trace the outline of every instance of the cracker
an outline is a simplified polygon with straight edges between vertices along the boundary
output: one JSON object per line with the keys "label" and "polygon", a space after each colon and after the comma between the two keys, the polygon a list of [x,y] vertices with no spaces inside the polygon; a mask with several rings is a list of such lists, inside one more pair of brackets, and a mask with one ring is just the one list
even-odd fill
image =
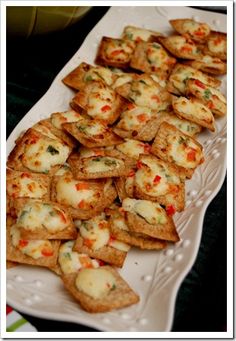
{"label": "cracker", "polygon": [[204,162],[203,149],[200,143],[199,144],[196,140],[182,132],[174,126],[164,121],[160,126],[155,139],[152,145],[152,153],[161,159],[167,162],[173,163],[179,169],[179,173],[184,177],[191,178],[193,173],[197,166]]}
{"label": "cracker", "polygon": [[227,60],[227,34],[222,32],[212,31],[211,32],[203,49],[204,54],[207,54],[211,56],[219,58],[224,61]]}
{"label": "cracker", "polygon": [[148,73],[155,72],[159,74],[165,73],[169,74],[176,62],[176,58],[170,56],[164,48],[160,44],[155,42],[151,43],[145,42],[139,42],[136,47],[133,54],[131,59],[130,66],[135,69]]}
{"label": "cracker", "polygon": [[212,113],[218,116],[224,116],[227,112],[227,108],[226,99],[225,97],[219,90],[204,84],[201,81],[193,79],[190,78],[187,82],[187,93],[195,96],[199,99],[210,109]]}
{"label": "cracker", "polygon": [[112,235],[117,238],[117,239],[126,243],[133,246],[138,247],[141,249],[150,250],[158,250],[163,249],[168,245],[165,241],[150,237],[142,233],[138,233],[131,231],[130,230],[123,215],[118,213],[118,214],[111,216],[110,221],[110,227]]}
{"label": "cracker", "polygon": [[108,124],[113,124],[117,120],[125,105],[127,101],[113,90],[113,89],[101,81],[91,81],[82,88],[76,95],[72,100],[71,107],[81,107],[86,111],[87,115],[94,119],[97,119],[103,121]]}
{"label": "cracker", "polygon": [[[47,239],[76,239],[77,235],[77,230],[68,211],[66,207],[54,202],[50,201],[46,201],[22,198],[14,200],[14,207],[16,211],[17,219],[16,225],[20,230],[21,238],[28,240]],[[37,214],[43,218],[39,220]]]}
{"label": "cracker", "polygon": [[6,261],[6,268],[9,269],[17,266],[20,264],[18,262],[8,261]]}
{"label": "cracker", "polygon": [[51,200],[60,204],[67,206],[68,211],[74,219],[87,219],[91,218],[96,215],[100,212],[104,210],[104,208],[112,204],[116,197],[117,197],[117,193],[114,187],[110,181],[102,180],[86,180],[80,181],[73,178],[71,174],[67,174],[63,176],[54,176],[52,183],[51,196]]}
{"label": "cracker", "polygon": [[103,37],[100,43],[95,61],[96,64],[121,68],[125,68],[125,69],[129,67],[130,60],[133,53],[135,47],[135,43],[132,41],[107,37]]}
{"label": "cracker", "polygon": [[18,139],[15,146],[11,152],[8,157],[7,166],[15,170],[22,171],[29,171],[37,173],[45,173],[51,175],[55,173],[66,161],[71,151],[71,148],[60,140],[47,137],[34,129],[31,128],[26,131],[26,133]]}
{"label": "cracker", "polygon": [[221,81],[213,77],[207,75],[200,71],[195,69],[190,66],[178,63],[179,64],[176,64],[169,78],[167,88],[169,92],[179,95],[184,94],[186,94],[186,83],[188,79],[192,78],[200,80],[203,83],[215,88],[219,87],[221,83]]}
{"label": "cracker", "polygon": [[99,66],[94,66],[84,62],[83,62],[63,78],[62,81],[65,84],[75,90],[80,90],[91,81],[101,81],[101,80],[108,85],[112,85],[114,78],[112,71],[107,68]]}
{"label": "cracker", "polygon": [[111,177],[124,176],[129,173],[129,163],[124,159],[119,158],[115,155],[116,156],[94,156],[86,158],[81,158],[76,152],[69,157],[68,162],[70,166],[73,174],[76,179],[94,179]]}
{"label": "cracker", "polygon": [[175,211],[183,211],[185,206],[185,185],[184,180],[179,171],[179,168],[174,165],[157,158],[156,156],[146,155],[142,155],[137,163],[138,169],[135,174],[134,183],[134,197],[141,199],[151,200],[159,203],[164,206],[169,207]]}
{"label": "cracker", "polygon": [[129,286],[121,277],[117,271],[113,268],[109,266],[105,266],[95,270],[105,269],[111,273],[115,277],[116,287],[111,289],[107,295],[103,296],[100,298],[95,298],[87,294],[82,291],[77,289],[75,282],[77,275],[76,273],[61,276],[66,288],[73,296],[79,303],[83,309],[91,313],[105,312],[110,310],[122,308],[136,303],[139,301],[139,297]]}
{"label": "cracker", "polygon": [[130,40],[135,42],[138,43],[141,41],[153,41],[156,37],[164,35],[162,33],[146,29],[139,27],[128,25],[123,30],[121,38],[125,40]]}
{"label": "cracker", "polygon": [[118,196],[121,201],[127,197],[133,197],[134,187],[134,179],[135,171],[132,169],[131,169],[129,174],[125,177],[121,177],[115,178],[114,182],[118,195]]}
{"label": "cracker", "polygon": [[208,55],[205,55],[199,60],[186,61],[185,64],[190,66],[196,69],[209,74],[214,75],[223,75],[227,73],[227,64],[219,58]]}
{"label": "cracker", "polygon": [[116,88],[116,91],[122,96],[126,98],[138,106],[147,107],[153,110],[158,111],[164,110],[170,106],[171,97],[168,91],[161,86],[156,82],[155,82],[151,76],[147,74],[137,76],[134,80]]}
{"label": "cracker", "polygon": [[168,215],[164,208],[163,208],[157,203],[151,201],[145,200],[139,200],[127,198],[122,201],[122,207],[125,213],[126,222],[129,228],[128,230],[147,235],[153,238],[156,238],[174,242],[178,242],[179,238],[175,225],[171,216]]}
{"label": "cracker", "polygon": [[211,30],[209,26],[205,23],[201,23],[196,21],[192,19],[172,19],[174,20],[169,20],[169,22],[174,29],[180,34],[197,42],[204,42],[207,38],[209,35]]}
{"label": "cracker", "polygon": [[185,119],[178,117],[173,111],[171,112],[167,112],[163,111],[158,114],[157,121],[157,130],[162,122],[166,122],[173,125],[180,130],[186,134],[193,137],[194,136],[198,134],[202,131],[202,127],[199,125],[195,123]]}
{"label": "cracker", "polygon": [[68,132],[75,138],[84,146],[89,148],[98,147],[109,146],[121,143],[123,139],[114,133],[111,128],[108,127],[104,122],[96,120],[90,120],[84,119],[79,122],[75,123],[69,123],[63,124],[63,128]]}
{"label": "cracker", "polygon": [[[7,230],[7,260],[9,261],[16,262],[20,263],[47,267],[53,267],[55,266],[57,262],[58,252],[60,244],[60,241],[56,241],[52,240],[50,242],[52,246],[53,250],[53,254],[51,255],[39,257],[38,259],[34,259],[34,258],[23,253],[18,247],[14,247],[12,243],[10,233],[10,229],[13,227],[8,227]],[[28,241],[22,240],[26,243]]]}
{"label": "cracker", "polygon": [[10,200],[15,200],[13,199],[22,197],[26,198],[38,198],[48,200],[50,199],[50,186],[51,178],[44,174],[38,174],[30,172],[22,172],[7,168],[6,173],[6,178],[7,182],[6,185],[7,195]]}
{"label": "cracker", "polygon": [[214,117],[210,109],[205,105],[198,99],[194,97],[190,97],[188,98],[180,96],[172,100],[172,105],[175,112],[179,117],[184,118],[187,120],[194,122],[201,126],[206,128],[213,132],[215,131],[215,122]]}
{"label": "cracker", "polygon": [[200,49],[198,47],[192,40],[188,39],[184,36],[176,35],[172,35],[174,36],[164,37],[158,37],[158,41],[173,55],[178,58],[184,59],[188,59],[192,60],[198,59],[202,57],[202,53]]}

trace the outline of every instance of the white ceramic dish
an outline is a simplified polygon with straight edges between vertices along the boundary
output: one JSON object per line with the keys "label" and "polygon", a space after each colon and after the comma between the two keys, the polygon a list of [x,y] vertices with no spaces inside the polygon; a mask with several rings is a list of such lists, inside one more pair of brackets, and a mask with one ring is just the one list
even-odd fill
{"label": "white ceramic dish", "polygon": [[[175,300],[180,284],[194,263],[199,247],[204,215],[208,205],[219,190],[224,180],[226,169],[226,117],[216,120],[217,133],[204,132],[199,138],[204,147],[206,161],[197,170],[191,180],[186,182],[186,208],[184,212],[175,215],[175,222],[182,241],[160,252],[152,251],[145,252],[134,248],[129,252],[124,267],[120,270],[121,274],[135,291],[141,296],[140,303],[124,309],[102,314],[89,314],[83,311],[64,289],[60,279],[49,270],[27,266],[20,266],[7,271],[7,303],[22,312],[43,318],[74,322],[90,326],[103,331],[170,331],[173,319]],[[61,83],[61,79],[82,61],[93,63],[98,45],[102,36],[107,35],[114,37],[119,37],[125,25],[139,26],[167,33],[171,31],[167,20],[173,18],[192,18],[209,24],[213,29],[226,32],[226,16],[185,7],[134,7],[112,7],[102,19],[89,34],[83,44],[77,52],[57,76],[47,92],[14,129],[7,142],[7,153],[13,148],[15,140],[21,132],[31,126],[36,122],[47,117],[53,112],[66,110],[73,94],[71,90]],[[226,77],[222,77],[222,90],[226,95]]]}

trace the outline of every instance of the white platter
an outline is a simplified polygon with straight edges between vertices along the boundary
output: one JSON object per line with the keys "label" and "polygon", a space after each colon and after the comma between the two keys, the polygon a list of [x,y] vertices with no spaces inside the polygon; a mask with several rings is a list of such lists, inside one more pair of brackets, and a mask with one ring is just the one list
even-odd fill
{"label": "white platter", "polygon": [[[207,207],[222,185],[226,170],[226,118],[216,119],[217,130],[215,133],[205,132],[199,137],[199,142],[203,143],[206,161],[196,171],[192,179],[186,183],[186,210],[180,214],[176,214],[174,219],[182,241],[170,246],[164,251],[142,251],[133,248],[128,254],[124,267],[120,270],[121,274],[134,290],[139,294],[141,299],[139,303],[130,307],[108,313],[98,314],[89,314],[83,311],[79,307],[64,289],[60,279],[51,272],[46,269],[27,266],[20,266],[7,271],[7,303],[21,312],[43,318],[73,322],[87,325],[102,331],[141,331],[145,332],[170,331],[172,326],[176,296],[181,283],[195,261],[200,242],[204,215]],[[57,76],[47,92],[26,115],[16,127],[8,139],[7,144],[7,154],[12,150],[15,140],[21,132],[31,126],[38,121],[47,117],[53,112],[67,110],[69,106],[69,102],[73,95],[72,91],[62,84],[61,79],[73,69],[82,61],[93,64],[98,44],[102,36],[119,37],[125,25],[133,25],[159,31],[168,34],[171,30],[167,20],[174,18],[193,18],[199,21],[206,22],[215,30],[226,32],[226,16],[221,14],[207,12],[186,7],[112,7],[89,34],[81,47]],[[222,77],[222,90],[226,95],[226,77]]]}

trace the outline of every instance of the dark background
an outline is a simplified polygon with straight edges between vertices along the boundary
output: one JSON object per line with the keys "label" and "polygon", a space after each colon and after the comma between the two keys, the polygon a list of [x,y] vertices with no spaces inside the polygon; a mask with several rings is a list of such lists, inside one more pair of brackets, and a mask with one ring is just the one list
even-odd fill
{"label": "dark background", "polygon": [[[172,331],[213,331],[218,332],[227,330],[226,319],[226,200],[226,178],[223,186],[206,211],[200,248],[194,265],[182,284],[177,297]],[[32,36],[27,39],[7,36],[7,134],[8,136],[16,125],[29,110],[44,94],[57,74],[74,54],[78,49],[89,32],[107,11],[110,7],[95,7],[82,20],[72,26],[67,28],[62,31],[40,36]],[[63,331],[94,331],[96,330],[82,325],[41,319],[20,313],[36,327],[38,331],[50,332]],[[221,7],[217,10],[222,13],[227,12]]]}

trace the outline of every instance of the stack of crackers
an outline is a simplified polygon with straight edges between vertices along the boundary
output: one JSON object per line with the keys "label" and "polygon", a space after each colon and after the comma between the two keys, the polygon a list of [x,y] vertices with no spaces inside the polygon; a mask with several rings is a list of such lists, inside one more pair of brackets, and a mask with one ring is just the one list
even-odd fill
{"label": "stack of crackers", "polygon": [[196,168],[204,162],[203,146],[197,141],[197,136],[205,129],[215,132],[215,117],[226,115],[226,99],[219,89],[221,82],[216,76],[226,74],[226,34],[213,31],[207,24],[188,19],[170,20],[175,32],[170,36],[138,27],[126,26],[120,38],[103,37],[99,46],[94,66],[83,62],[63,79],[63,83],[75,91],[66,111],[53,113],[48,119],[40,121],[25,132],[17,139],[7,161],[7,255],[8,267],[23,264],[46,267],[60,276],[66,288],[85,310],[91,312],[103,312],[137,303],[140,298],[120,275],[118,269],[123,267],[128,252],[132,246],[144,250],[161,250],[181,240],[173,218],[175,213],[185,209],[185,182],[192,177]]}

